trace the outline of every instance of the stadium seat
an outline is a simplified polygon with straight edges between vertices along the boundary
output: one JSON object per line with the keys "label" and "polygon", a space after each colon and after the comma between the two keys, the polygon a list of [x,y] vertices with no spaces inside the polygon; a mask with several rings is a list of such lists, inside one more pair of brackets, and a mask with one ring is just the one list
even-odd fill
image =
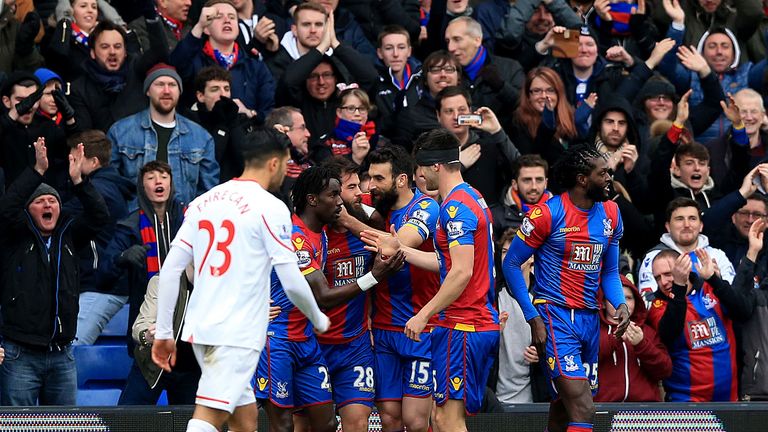
{"label": "stadium seat", "polygon": [[77,369],[78,405],[95,405],[108,406],[115,405],[123,388],[133,360],[128,356],[125,345],[84,345],[74,347],[74,353]]}
{"label": "stadium seat", "polygon": [[118,389],[78,389],[76,400],[77,406],[116,406],[120,397],[122,390]]}

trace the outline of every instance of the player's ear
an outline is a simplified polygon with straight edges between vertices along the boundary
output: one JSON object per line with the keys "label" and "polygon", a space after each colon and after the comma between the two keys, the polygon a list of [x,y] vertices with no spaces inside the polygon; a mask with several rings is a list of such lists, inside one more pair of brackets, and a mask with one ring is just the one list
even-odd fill
{"label": "player's ear", "polygon": [[315,207],[317,204],[317,196],[313,194],[307,194],[307,204],[312,207]]}

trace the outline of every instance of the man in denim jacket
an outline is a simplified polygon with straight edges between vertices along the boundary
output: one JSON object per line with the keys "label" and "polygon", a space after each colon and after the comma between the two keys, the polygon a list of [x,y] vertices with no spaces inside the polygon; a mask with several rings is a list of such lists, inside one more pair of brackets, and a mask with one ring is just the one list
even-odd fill
{"label": "man in denim jacket", "polygon": [[148,161],[159,160],[169,163],[174,173],[174,187],[181,202],[188,203],[217,184],[219,179],[219,167],[216,161],[213,139],[207,131],[192,121],[176,113],[176,109],[182,89],[182,82],[174,67],[161,63],[149,70],[144,83],[144,90],[150,100],[149,108],[116,122],[109,130],[108,137],[115,144],[112,148],[111,164],[124,176],[133,182],[137,181],[140,168]]}

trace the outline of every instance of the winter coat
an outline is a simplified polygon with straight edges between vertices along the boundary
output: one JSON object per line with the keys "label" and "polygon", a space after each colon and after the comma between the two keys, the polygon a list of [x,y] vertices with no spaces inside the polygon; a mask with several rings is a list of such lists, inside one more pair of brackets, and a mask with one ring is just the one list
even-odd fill
{"label": "winter coat", "polygon": [[[257,111],[257,122],[262,123],[266,117],[275,105],[275,83],[270,72],[265,63],[257,58],[250,56],[243,47],[239,47],[236,63],[229,70],[232,76],[231,85],[231,98],[240,100],[246,107]],[[193,99],[194,93],[194,80],[199,71],[205,67],[217,65],[215,61],[203,52],[203,49],[206,39],[196,37],[190,33],[179,43],[169,56],[170,63],[176,67],[184,82],[185,88],[189,89],[187,100]]]}
{"label": "winter coat", "polygon": [[615,325],[608,320],[606,307],[600,307],[600,340],[598,378],[599,383],[598,392],[594,399],[597,402],[660,402],[659,382],[669,376],[672,371],[672,363],[666,348],[659,338],[655,330],[646,323],[647,309],[638,289],[625,277],[621,276],[623,286],[630,289],[636,302],[630,320],[643,330],[643,338],[636,346],[622,339],[617,339],[615,335]]}
{"label": "winter coat", "polygon": [[[151,49],[151,33],[157,29],[148,28],[146,21],[143,17],[139,17],[129,23],[128,28],[136,34],[140,46],[143,51]],[[161,34],[169,50],[172,51],[181,42],[176,37],[172,29],[160,18],[161,28]],[[194,24],[189,22],[182,27],[181,34],[182,40],[189,34]]]}
{"label": "winter coat", "polygon": [[488,205],[492,207],[496,204],[505,186],[510,183],[509,168],[519,157],[520,153],[503,129],[494,134],[490,134],[483,131],[477,131],[470,129],[468,141],[462,146],[462,149],[478,143],[481,147],[481,154],[478,160],[468,168],[462,166],[463,179],[479,192],[485,199]]}
{"label": "winter coat", "polygon": [[[698,73],[686,69],[674,55],[667,55],[658,66],[658,70],[674,84],[679,95],[684,94],[688,89],[692,90],[689,102],[692,106],[701,103],[705,97],[701,80]],[[748,87],[750,72],[754,63],[740,61],[741,57],[740,45],[731,31],[726,29],[727,34],[733,43],[734,51],[734,60],[729,69],[717,76],[721,87],[724,93],[730,93],[734,95],[739,91]],[[731,123],[722,113],[717,120],[710,124],[708,128],[694,137],[700,142],[706,142],[724,135],[731,128]],[[676,30],[670,26],[666,36],[675,39],[676,45],[672,50],[677,50],[683,39],[683,35],[688,29],[684,31]],[[709,34],[708,30],[698,41],[698,52],[703,54],[703,43]]]}
{"label": "winter coat", "polygon": [[[215,157],[215,147],[212,136],[199,125],[178,114],[176,114],[176,125],[171,133],[167,146],[167,161],[172,168],[174,183],[178,198],[184,203],[189,203],[195,198],[219,184],[219,167]],[[147,162],[155,160],[157,155],[157,134],[153,127],[149,107],[145,110],[116,122],[109,130],[107,135],[112,143],[111,163],[120,174],[132,181],[140,180],[140,169]]]}
{"label": "winter coat", "polygon": [[701,190],[695,192],[670,173],[670,166],[675,154],[677,144],[672,143],[670,136],[675,135],[674,126],[667,133],[662,136],[651,160],[650,173],[648,182],[650,194],[645,197],[648,208],[648,212],[654,215],[658,231],[662,233],[665,220],[665,211],[669,202],[676,197],[683,197],[690,198],[698,202],[702,210],[702,220],[705,232],[718,229],[728,223],[732,214],[746,204],[746,200],[738,191],[734,191],[722,197],[713,180],[710,176]]}
{"label": "winter coat", "polygon": [[768,257],[764,252],[758,255],[757,264],[745,257],[739,264],[736,277],[733,283],[733,288],[749,299],[752,307],[751,317],[742,326],[741,350],[743,354],[742,369],[740,375],[741,390],[740,399],[744,400],[763,401],[768,400],[768,365],[766,365],[766,355],[768,355],[768,333],[766,329],[768,325],[768,284],[765,277],[768,266]]}
{"label": "winter coat", "polygon": [[143,84],[147,72],[153,65],[166,59],[168,52],[166,43],[162,39],[162,25],[159,19],[147,21],[152,49],[147,50],[141,55],[128,55],[120,72],[125,78],[125,86],[121,90],[111,89],[103,82],[104,72],[92,59],[87,60],[85,66],[86,73],[72,83],[69,101],[75,110],[75,118],[79,130],[98,129],[106,132],[117,121],[138,112],[147,107],[147,99],[143,90]]}
{"label": "winter coat", "polygon": [[68,160],[69,148],[66,142],[66,135],[64,130],[48,119],[36,115],[30,125],[24,125],[16,121],[11,120],[3,106],[0,110],[0,165],[4,171],[5,179],[5,187],[9,187],[14,180],[23,173],[27,167],[33,167],[35,163],[35,152],[33,144],[39,136],[45,138],[48,154],[49,168],[45,175],[45,182],[63,194],[68,180]]}
{"label": "winter coat", "polygon": [[[668,233],[661,236],[661,242],[647,253],[643,259],[638,270],[638,287],[643,296],[649,300],[649,294],[657,290],[657,283],[653,276],[652,269],[652,263],[654,258],[661,250],[668,249],[672,249],[681,252],[672,239]],[[699,234],[698,238],[697,249],[704,249],[716,263],[720,270],[721,277],[728,283],[732,282],[735,276],[735,272],[734,267],[722,250],[710,246],[708,237],[703,234]]]}
{"label": "winter coat", "polygon": [[[109,222],[99,234],[78,251],[80,258],[80,292],[98,292],[119,295],[127,295],[127,287],[123,284],[103,280],[98,272],[99,262],[104,257],[106,248],[114,235],[117,222],[128,216],[128,203],[135,198],[136,190],[136,185],[120,175],[114,167],[106,166],[93,171],[89,176],[91,183],[104,200],[109,212]],[[74,198],[64,204],[64,208],[76,215],[83,214],[83,206],[79,199]]]}
{"label": "winter coat", "polygon": [[422,95],[423,88],[421,84],[425,78],[419,61],[411,56],[407,62],[411,70],[411,74],[403,89],[396,85],[389,68],[380,62],[375,65],[379,74],[377,87],[375,95],[370,95],[377,108],[376,117],[376,122],[382,134],[390,138],[397,134],[399,116],[417,103]]}
{"label": "winter coat", "polygon": [[427,89],[423,89],[421,97],[416,104],[409,109],[402,112],[397,116],[397,123],[398,127],[393,138],[394,143],[400,145],[410,152],[413,147],[413,143],[420,134],[429,130],[441,127],[437,117],[435,101]]}
{"label": "winter coat", "polygon": [[362,55],[346,44],[342,43],[335,48],[331,57],[325,56],[316,50],[311,50],[297,60],[287,69],[278,83],[275,99],[279,106],[290,105],[301,109],[303,115],[313,143],[323,140],[332,134],[335,125],[336,109],[340,103],[337,92],[324,102],[311,97],[306,88],[306,80],[318,64],[324,59],[329,59],[337,78],[337,83],[356,83],[371,96],[378,78],[375,68]]}
{"label": "winter coat", "polygon": [[[98,270],[100,277],[109,282],[125,281],[128,289],[129,302],[129,328],[134,324],[147,289],[147,285],[150,278],[147,267],[146,262],[139,268],[131,266],[121,266],[119,262],[120,254],[131,246],[143,244],[140,222],[140,212],[143,212],[152,223],[157,241],[155,247],[159,263],[161,265],[170,248],[170,243],[183,223],[184,209],[181,203],[175,196],[172,183],[170,197],[166,204],[165,222],[160,224],[155,212],[145,193],[142,182],[140,178],[137,183],[137,201],[139,209],[133,211],[125,218],[117,222],[114,235],[106,249]],[[128,353],[133,356],[134,340],[129,337],[128,346]],[[130,337],[131,328],[127,330]]]}
{"label": "winter coat", "polygon": [[[508,55],[510,50],[514,51],[520,47],[526,37],[537,37],[536,42],[544,36],[534,35],[526,30],[526,25],[540,4],[537,0],[517,0],[513,5],[507,0],[494,0],[481,3],[475,8],[474,17],[481,24],[483,31],[483,44],[498,55]],[[579,28],[583,23],[582,19],[578,16],[565,0],[554,0],[545,6],[558,24],[570,29]],[[523,63],[516,55],[511,57]]]}
{"label": "winter coat", "polygon": [[0,255],[3,269],[0,278],[0,304],[3,314],[3,322],[0,332],[4,337],[23,344],[46,348],[56,345],[60,347],[71,343],[75,336],[79,306],[79,288],[80,280],[77,250],[95,237],[108,223],[109,214],[104,201],[87,178],[74,188],[74,192],[83,204],[84,212],[79,216],[72,216],[65,211],[61,212],[53,232],[48,240],[44,239],[33,221],[26,204],[30,196],[43,181],[43,177],[30,167],[20,175],[0,201],[0,223],[3,227],[0,244]]}
{"label": "winter coat", "polygon": [[[217,107],[221,104],[217,102],[212,111],[208,111],[204,104],[195,103],[187,114],[190,119],[204,128],[212,136],[215,146],[215,156],[220,168],[219,183],[223,183],[242,174],[244,166],[242,150],[245,143],[246,130],[250,122],[244,115],[237,114],[232,116]],[[235,102],[230,102],[233,106]]]}
{"label": "winter coat", "polygon": [[21,23],[15,17],[11,8],[7,7],[3,7],[0,13],[0,78],[3,73],[7,74],[15,70],[23,70],[31,72],[44,65],[44,59],[35,48],[29,54],[21,55],[16,52],[16,36]]}
{"label": "winter coat", "polygon": [[[473,108],[488,107],[495,113],[502,126],[509,131],[512,123],[512,114],[514,110],[510,108],[518,105],[520,93],[524,83],[525,75],[521,66],[516,60],[492,55],[488,52],[485,62],[473,82],[465,72],[460,80],[460,85],[464,86],[470,93]],[[485,76],[497,73],[504,85],[500,88],[494,88]]]}
{"label": "winter coat", "polygon": [[[685,37],[683,41],[686,46],[696,45],[706,31],[714,27],[726,27],[734,31],[740,45],[744,47],[749,46],[750,51],[764,52],[764,46],[762,51],[757,47],[765,43],[762,39],[762,33],[757,31],[763,17],[762,2],[751,0],[735,0],[731,2],[722,2],[713,13],[708,13],[703,9],[698,1],[691,1],[679,2],[685,13]],[[665,28],[671,21],[664,8],[660,4],[652,9],[653,19]],[[761,58],[752,58],[753,62]]]}

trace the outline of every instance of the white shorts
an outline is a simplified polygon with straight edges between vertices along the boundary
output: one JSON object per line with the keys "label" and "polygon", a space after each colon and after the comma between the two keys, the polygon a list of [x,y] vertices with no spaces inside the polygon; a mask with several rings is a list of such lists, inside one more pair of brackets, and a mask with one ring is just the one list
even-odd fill
{"label": "white shorts", "polygon": [[195,404],[232,413],[237,407],[255,403],[255,397],[251,383],[259,361],[260,351],[247,348],[228,346],[216,346],[192,344],[193,352],[202,372],[198,386]]}

